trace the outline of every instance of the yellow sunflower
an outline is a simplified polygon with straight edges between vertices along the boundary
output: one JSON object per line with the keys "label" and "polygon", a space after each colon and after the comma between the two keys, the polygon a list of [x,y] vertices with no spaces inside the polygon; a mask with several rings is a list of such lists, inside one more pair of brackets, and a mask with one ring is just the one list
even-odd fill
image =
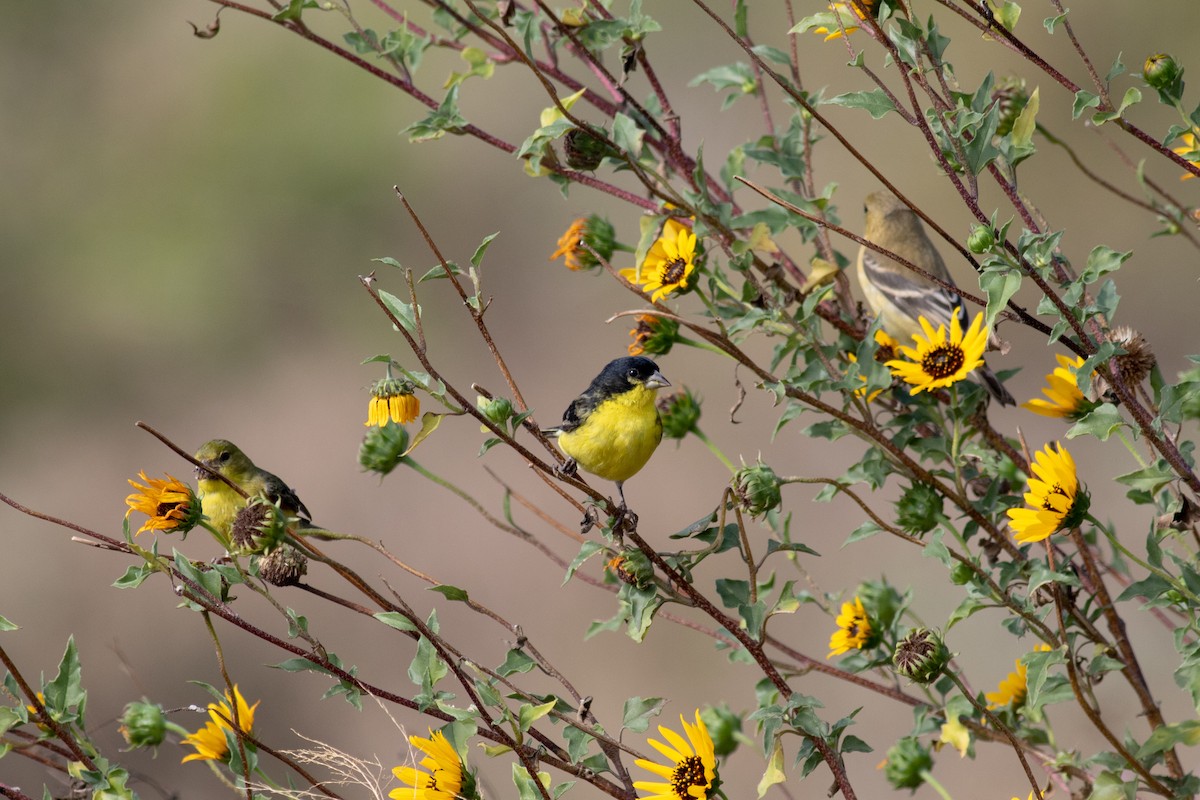
{"label": "yellow sunflower", "polygon": [[714,744],[698,709],[692,726],[681,715],[680,720],[688,740],[662,725],[658,727],[659,734],[666,739],[666,744],[650,738],[647,743],[669,760],[671,765],[660,764],[644,759],[636,759],[636,764],[662,778],[664,782],[640,781],[634,783],[635,789],[650,793],[638,796],[646,800],[707,800],[718,792],[720,782],[715,762]]}
{"label": "yellow sunflower", "polygon": [[688,288],[690,279],[696,267],[695,263],[697,238],[693,231],[686,225],[674,218],[668,218],[661,234],[649,251],[640,269],[636,268],[623,269],[619,272],[626,280],[640,287],[643,292],[651,294],[651,302],[657,302],[669,294]]}
{"label": "yellow sunflower", "polygon": [[899,351],[904,358],[891,360],[886,364],[894,374],[913,387],[910,394],[951,386],[967,377],[973,370],[983,365],[983,355],[987,340],[987,333],[982,326],[983,314],[979,313],[974,319],[964,335],[958,315],[952,316],[950,332],[948,338],[945,325],[940,325],[936,331],[923,316],[918,319],[925,335],[913,334],[914,347],[900,346]]}
{"label": "yellow sunflower", "polygon": [[408,736],[410,744],[427,755],[419,763],[426,771],[407,766],[398,766],[392,770],[396,778],[408,785],[391,791],[388,796],[394,800],[452,800],[477,797],[473,775],[467,771],[456,750],[441,731],[432,732],[429,739],[416,736]]}
{"label": "yellow sunflower", "polygon": [[1076,419],[1092,409],[1092,405],[1085,397],[1078,387],[1077,370],[1085,363],[1082,357],[1073,358],[1057,353],[1056,358],[1059,366],[1046,376],[1047,385],[1041,392],[1049,399],[1033,398],[1021,406],[1040,415],[1056,418]]}
{"label": "yellow sunflower", "polygon": [[1081,522],[1089,504],[1087,493],[1080,490],[1074,462],[1068,451],[1059,444],[1055,443],[1036,453],[1031,468],[1035,477],[1029,478],[1024,498],[1029,508],[1011,508],[1006,511],[1017,542],[1024,543],[1042,541],[1057,531],[1075,527]]}
{"label": "yellow sunflower", "polygon": [[[1171,148],[1175,153],[1190,161],[1194,162],[1200,159],[1200,145],[1194,132],[1189,132],[1181,135],[1179,139],[1182,143],[1180,147]],[[1180,180],[1185,180],[1197,177],[1190,172],[1186,172],[1180,176]]]}
{"label": "yellow sunflower", "polygon": [[[985,699],[989,701],[988,709],[993,710],[1008,705],[1016,707],[1022,704],[1026,697],[1028,689],[1027,682],[1027,668],[1020,659],[1016,659],[1015,664],[1016,670],[1009,674],[1000,682],[996,692],[985,692]],[[1046,652],[1052,648],[1048,645],[1043,643],[1035,647],[1034,652]]]}
{"label": "yellow sunflower", "polygon": [[586,253],[580,246],[583,238],[586,222],[586,218],[581,217],[574,220],[558,241],[558,249],[551,254],[550,261],[562,256],[565,266],[574,271],[582,270],[585,266],[580,262],[581,255]]}
{"label": "yellow sunflower", "polygon": [[[842,25],[823,25],[812,29],[813,33],[825,35],[824,41],[829,41],[849,35],[859,30],[859,26],[852,23],[864,21],[866,17],[856,4],[852,2],[834,2],[828,5],[828,9],[842,21]],[[871,13],[875,14],[879,0],[860,0],[861,4]]]}
{"label": "yellow sunflower", "polygon": [[829,645],[831,649],[828,658],[845,653],[852,649],[862,649],[870,642],[872,634],[872,628],[861,599],[856,596],[853,602],[847,602],[842,604],[840,613],[836,619],[838,630],[831,635]]}
{"label": "yellow sunflower", "polygon": [[201,516],[201,505],[190,487],[170,475],[164,479],[149,479],[142,470],[138,477],[147,484],[143,485],[129,478],[128,483],[138,491],[128,496],[125,501],[128,507],[126,518],[136,510],[149,517],[135,535],[147,530],[185,533],[195,527]]}
{"label": "yellow sunflower", "polygon": [[[232,708],[234,702],[226,690],[226,702],[208,704],[210,719],[203,728],[184,738],[182,743],[194,747],[196,752],[183,758],[181,763],[196,760],[204,760],[227,761],[229,754],[226,731],[233,731],[232,723],[235,718]],[[236,699],[238,729],[245,733],[252,733],[255,711],[261,701],[249,706],[235,684],[234,695]]]}
{"label": "yellow sunflower", "polygon": [[363,424],[368,427],[372,426],[385,427],[390,420],[403,425],[416,419],[420,413],[420,402],[413,392],[413,386],[408,382],[388,377],[380,380],[372,388],[367,421]]}

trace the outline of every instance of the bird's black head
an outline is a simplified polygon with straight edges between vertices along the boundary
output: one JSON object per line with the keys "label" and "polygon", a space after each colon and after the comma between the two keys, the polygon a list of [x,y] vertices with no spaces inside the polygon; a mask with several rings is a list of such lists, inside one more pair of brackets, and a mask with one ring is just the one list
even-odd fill
{"label": "bird's black head", "polygon": [[671,385],[661,373],[656,363],[650,359],[640,356],[616,358],[606,366],[593,382],[593,388],[601,388],[610,393],[622,392],[639,386],[654,389]]}

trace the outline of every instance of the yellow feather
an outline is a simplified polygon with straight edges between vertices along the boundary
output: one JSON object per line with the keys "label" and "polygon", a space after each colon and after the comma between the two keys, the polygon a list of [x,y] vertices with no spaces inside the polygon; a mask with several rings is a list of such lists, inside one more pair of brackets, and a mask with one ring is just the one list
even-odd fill
{"label": "yellow feather", "polygon": [[622,482],[636,474],[647,462],[662,439],[662,426],[655,403],[656,390],[640,385],[602,401],[575,430],[558,434],[559,447],[584,470],[606,480]]}

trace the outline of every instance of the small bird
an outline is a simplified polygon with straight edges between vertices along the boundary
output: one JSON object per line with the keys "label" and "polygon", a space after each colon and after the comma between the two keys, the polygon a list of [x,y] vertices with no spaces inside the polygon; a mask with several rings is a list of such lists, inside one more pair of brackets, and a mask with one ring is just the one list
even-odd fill
{"label": "small bird", "polygon": [[228,440],[214,439],[204,444],[193,456],[204,466],[195,469],[203,512],[212,526],[228,539],[236,516],[248,501],[212,473],[221,474],[244,490],[251,498],[260,495],[278,504],[287,515],[300,517],[304,523],[312,519],[310,514],[293,489],[277,476],[258,467],[238,447]]}
{"label": "small bird", "polygon": [[561,425],[542,431],[556,437],[560,448],[570,459],[563,469],[569,475],[577,466],[603,479],[614,481],[621,499],[621,508],[626,507],[622,484],[643,468],[662,439],[662,424],[656,404],[657,389],[671,385],[651,359],[638,356],[619,358],[608,363],[586,389],[565,411]]}
{"label": "small bird", "polygon": [[[949,327],[953,316],[957,315],[964,330],[969,326],[965,305],[960,295],[945,288],[914,272],[895,260],[862,246],[858,254],[857,273],[867,304],[880,320],[881,329],[902,344],[910,343],[914,334],[923,334],[918,319],[922,316],[932,325]],[[940,255],[923,228],[920,218],[898,198],[889,192],[881,191],[867,195],[864,204],[866,222],[864,238],[900,256],[951,286],[955,284]],[[1003,405],[1014,405],[1015,400],[986,365],[976,370],[983,385]],[[994,333],[989,333],[989,341],[996,342]]]}

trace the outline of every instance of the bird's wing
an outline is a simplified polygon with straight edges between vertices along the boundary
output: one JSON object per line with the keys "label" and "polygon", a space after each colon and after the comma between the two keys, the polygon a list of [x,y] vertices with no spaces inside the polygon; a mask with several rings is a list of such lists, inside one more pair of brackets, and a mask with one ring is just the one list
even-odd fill
{"label": "bird's wing", "polygon": [[948,324],[953,314],[964,320],[965,310],[962,298],[956,293],[935,284],[931,284],[901,265],[900,270],[884,269],[881,254],[864,248],[862,266],[870,282],[898,309],[914,320],[923,315],[933,326]]}
{"label": "bird's wing", "polygon": [[591,392],[586,392],[574,400],[564,412],[562,423],[555,429],[561,433],[572,432],[582,425],[594,409],[596,405],[596,399]]}
{"label": "bird's wing", "polygon": [[300,499],[295,491],[285,482],[277,476],[268,472],[264,476],[263,492],[268,498],[277,503],[285,510],[295,510],[303,518],[311,521],[311,514]]}

